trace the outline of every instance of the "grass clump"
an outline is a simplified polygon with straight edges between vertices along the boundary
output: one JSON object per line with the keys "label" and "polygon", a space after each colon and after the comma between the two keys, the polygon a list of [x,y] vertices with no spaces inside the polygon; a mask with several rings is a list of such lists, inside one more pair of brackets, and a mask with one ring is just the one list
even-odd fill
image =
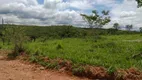
{"label": "grass clump", "polygon": [[114,74],[117,70],[116,71],[116,67],[112,66],[110,66],[107,71],[108,74],[113,75],[114,75]]}
{"label": "grass clump", "polygon": [[58,50],[63,49],[62,45],[60,44],[58,44],[56,48]]}
{"label": "grass clump", "polygon": [[85,69],[81,66],[77,66],[79,67],[73,67],[72,69],[72,73],[77,76],[83,76],[87,73],[85,73]]}

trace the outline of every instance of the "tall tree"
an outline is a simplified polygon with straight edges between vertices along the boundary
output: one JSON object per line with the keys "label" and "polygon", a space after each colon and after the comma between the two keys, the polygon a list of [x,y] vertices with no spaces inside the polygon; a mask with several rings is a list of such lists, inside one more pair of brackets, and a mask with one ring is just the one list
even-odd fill
{"label": "tall tree", "polygon": [[86,22],[88,23],[90,29],[91,28],[101,28],[112,20],[110,20],[109,11],[105,11],[104,9],[101,13],[103,13],[99,15],[99,13],[95,10],[93,10],[92,13],[92,15],[81,14],[81,15]]}
{"label": "tall tree", "polygon": [[133,25],[126,25],[126,29],[129,31],[131,31],[131,30],[133,27]]}
{"label": "tall tree", "polygon": [[136,0],[138,4],[138,7],[141,7],[142,5],[142,0]]}
{"label": "tall tree", "polygon": [[118,23],[114,23],[113,26],[114,29],[118,30],[119,28],[119,24]]}

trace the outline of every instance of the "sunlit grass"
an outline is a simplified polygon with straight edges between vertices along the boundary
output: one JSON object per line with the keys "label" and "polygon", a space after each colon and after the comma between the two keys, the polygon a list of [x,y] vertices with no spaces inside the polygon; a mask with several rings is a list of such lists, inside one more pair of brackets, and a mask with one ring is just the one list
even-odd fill
{"label": "sunlit grass", "polygon": [[135,67],[141,69],[142,69],[142,59],[136,59],[132,58],[133,55],[138,54],[142,52],[142,41],[139,42],[135,41],[131,42],[127,41],[124,40],[142,40],[142,36],[138,35],[115,35],[113,36],[102,36],[102,38],[96,41],[94,41],[94,38],[83,38],[85,39],[79,38],[72,38],[48,40],[44,42],[42,42],[39,40],[38,40],[35,42],[31,42],[25,45],[27,51],[31,54],[33,54],[37,52],[42,55],[47,56],[50,58],[58,58],[70,60],[74,63],[76,64],[87,65],[87,64],[97,66],[103,66],[107,68],[108,68],[111,66],[113,66],[117,68],[126,68]]}

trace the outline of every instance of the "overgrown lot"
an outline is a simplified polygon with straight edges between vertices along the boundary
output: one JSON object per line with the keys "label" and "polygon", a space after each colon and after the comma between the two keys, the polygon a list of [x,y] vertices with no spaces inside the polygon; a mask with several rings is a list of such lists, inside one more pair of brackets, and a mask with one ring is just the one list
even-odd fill
{"label": "overgrown lot", "polygon": [[25,60],[31,61],[30,62],[42,65],[45,69],[56,69],[60,71],[66,71],[75,75],[89,78],[94,79],[103,79],[112,80],[116,79],[121,80],[133,79],[134,80],[138,79],[138,80],[142,78],[142,72],[141,74],[142,66],[142,36],[140,32],[130,31],[124,31],[112,29],[87,29],[77,28],[70,26],[66,26],[44,27],[17,27],[19,26],[11,27],[7,27],[9,26],[1,28],[1,34],[0,49],[12,50],[10,51],[12,52],[7,55],[8,59],[14,59],[23,55],[26,55],[22,58]]}
{"label": "overgrown lot", "polygon": [[135,67],[141,69],[142,69],[142,56],[140,55],[142,52],[142,36],[140,35],[114,35],[112,36],[102,36],[99,38],[93,37],[95,38],[88,38],[90,37],[82,38],[70,38],[60,39],[48,40],[44,42],[40,42],[42,41],[39,39],[38,40],[34,42],[30,42],[25,45],[26,49],[27,52],[30,53],[31,56],[33,56],[36,54],[38,54],[40,56],[46,56],[53,59],[61,59],[70,60],[75,64],[86,65],[103,66],[106,68],[112,67],[119,68],[127,69],[125,68]]}

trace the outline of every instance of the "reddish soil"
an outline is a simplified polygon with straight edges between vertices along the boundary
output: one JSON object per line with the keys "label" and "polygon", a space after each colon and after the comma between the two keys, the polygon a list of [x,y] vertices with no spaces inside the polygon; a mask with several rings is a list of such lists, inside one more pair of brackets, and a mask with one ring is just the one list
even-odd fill
{"label": "reddish soil", "polygon": [[62,68],[58,70],[60,71],[54,70],[50,70],[46,69],[45,71],[44,67],[42,67],[36,64],[32,64],[27,62],[23,62],[20,58],[16,60],[5,60],[7,59],[3,57],[6,56],[5,51],[0,51],[0,80],[90,80],[88,78],[92,79],[95,80],[142,80],[142,72],[134,68],[126,69],[127,70],[120,69],[116,71],[112,74],[108,74],[105,68],[101,67],[86,66],[84,69],[86,70],[82,72],[77,72],[76,75],[79,76],[83,77],[87,77],[87,78],[81,78],[73,76],[71,72],[71,67],[72,65],[70,61],[65,61],[58,59],[60,60],[50,60],[49,58],[45,58],[45,61],[50,62],[58,61],[59,65],[63,67]]}
{"label": "reddish soil", "polygon": [[47,70],[42,70],[42,66],[41,68],[39,67],[34,66],[36,65],[30,64],[26,64],[22,62],[19,60],[11,60],[9,61],[4,59],[3,56],[0,56],[0,80],[86,80],[88,79],[83,79],[75,77],[76,76],[69,75],[65,73],[57,71]]}

